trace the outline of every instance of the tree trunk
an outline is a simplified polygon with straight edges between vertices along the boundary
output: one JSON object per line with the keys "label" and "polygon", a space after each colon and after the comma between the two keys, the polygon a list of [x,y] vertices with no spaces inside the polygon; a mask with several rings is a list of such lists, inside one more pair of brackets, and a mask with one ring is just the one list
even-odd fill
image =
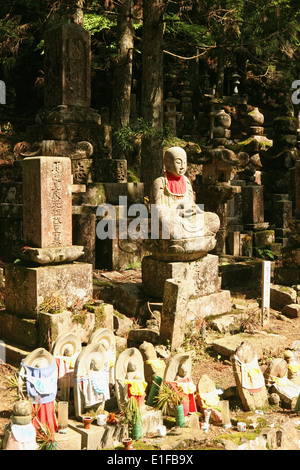
{"label": "tree trunk", "polygon": [[142,55],[142,118],[148,125],[152,127],[153,135],[143,136],[142,140],[141,157],[141,179],[145,187],[145,196],[149,195],[149,190],[153,180],[162,174],[163,164],[163,156],[161,135],[157,135],[163,130],[163,28],[164,2],[161,0],[148,0],[143,2],[143,34],[142,38],[143,42]]}
{"label": "tree trunk", "polygon": [[[122,5],[118,6],[117,35],[118,58],[114,70],[114,87],[112,109],[111,123],[113,127],[113,130],[117,130],[129,123],[130,115],[131,86],[132,84],[132,65],[134,42],[134,35],[132,11],[133,4],[133,0],[124,0]],[[121,158],[120,151],[114,144],[113,155],[116,158]]]}

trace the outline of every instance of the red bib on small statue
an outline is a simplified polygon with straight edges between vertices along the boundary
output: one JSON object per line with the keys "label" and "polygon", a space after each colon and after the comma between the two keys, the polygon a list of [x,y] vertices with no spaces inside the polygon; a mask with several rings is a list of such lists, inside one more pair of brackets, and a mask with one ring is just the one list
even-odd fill
{"label": "red bib on small statue", "polygon": [[186,192],[186,181],[184,176],[176,176],[171,173],[167,172],[166,171],[167,184],[167,188],[171,194],[173,194],[179,196],[184,196]]}

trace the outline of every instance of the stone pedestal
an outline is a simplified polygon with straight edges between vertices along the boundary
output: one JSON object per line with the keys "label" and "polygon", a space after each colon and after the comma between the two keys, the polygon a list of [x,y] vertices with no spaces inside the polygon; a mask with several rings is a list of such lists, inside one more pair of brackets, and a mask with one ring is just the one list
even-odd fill
{"label": "stone pedestal", "polygon": [[57,303],[61,302],[66,309],[76,304],[79,309],[81,307],[92,298],[92,265],[85,263],[75,263],[69,264],[53,265],[34,267],[29,267],[23,264],[11,264],[6,267],[6,311],[22,317],[36,318],[38,309],[44,305],[45,312],[47,308],[46,303],[53,299],[57,298]]}
{"label": "stone pedestal", "polygon": [[210,254],[205,255],[207,256],[194,261],[170,262],[158,260],[150,256],[144,257],[142,261],[142,282],[147,294],[154,298],[162,300],[164,295],[165,283],[167,279],[182,279],[189,281],[190,289],[190,293],[194,296],[201,296],[210,294],[220,289],[220,281],[218,275],[218,256]]}
{"label": "stone pedestal", "polygon": [[169,262],[156,259],[151,256],[144,256],[142,263],[142,281],[144,292],[152,298],[162,301],[162,307],[160,335],[163,340],[169,341],[172,351],[182,345],[186,330],[198,332],[205,317],[211,315],[218,315],[231,311],[231,298],[229,290],[221,290],[221,279],[219,275],[218,256],[209,254],[195,261],[185,261]]}
{"label": "stone pedestal", "polygon": [[[5,318],[10,320],[4,338],[17,338],[12,328],[24,326],[24,337],[19,337],[18,345],[32,346],[36,340],[37,345],[52,340],[58,328],[53,328],[48,323],[49,328],[43,329],[40,315],[44,313],[54,315],[61,313],[68,316],[76,307],[76,312],[80,311],[85,304],[93,298],[93,279],[92,264],[75,262],[82,253],[82,246],[72,245],[72,199],[71,168],[70,159],[65,157],[50,157],[27,157],[22,161],[23,181],[23,244],[18,257],[23,260],[7,265],[5,270],[6,304],[6,309],[0,317],[1,327]],[[29,323],[26,319],[32,319],[32,329],[26,327]],[[70,325],[65,324],[66,331],[70,331]]]}

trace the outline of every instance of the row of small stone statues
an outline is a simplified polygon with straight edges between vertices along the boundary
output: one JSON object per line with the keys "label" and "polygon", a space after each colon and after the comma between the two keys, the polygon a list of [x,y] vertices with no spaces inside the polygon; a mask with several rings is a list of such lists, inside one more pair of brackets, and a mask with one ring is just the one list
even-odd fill
{"label": "row of small stone statues", "polygon": [[[57,338],[51,354],[42,348],[33,351],[22,361],[20,371],[20,380],[25,381],[27,393],[34,401],[42,391],[40,399],[48,395],[55,397],[58,388],[61,400],[63,388],[73,388],[76,417],[80,417],[89,409],[95,406],[103,408],[106,401],[110,399],[115,391],[119,408],[132,395],[136,396],[141,406],[148,395],[154,378],[158,376],[168,383],[182,384],[180,388],[186,390],[190,400],[190,409],[186,409],[185,414],[191,411],[197,411],[192,399],[196,390],[191,375],[191,354],[187,353],[175,354],[167,364],[157,357],[156,351],[152,343],[144,342],[137,348],[124,349],[117,357],[114,333],[108,329],[98,329],[91,336],[88,345],[82,348],[80,340],[74,333],[64,334]],[[274,391],[282,401],[291,406],[295,404],[300,392],[300,345],[286,351],[286,359],[273,359],[264,373],[259,366],[257,355],[249,342],[245,341],[236,350],[235,354],[231,358],[235,380],[239,394],[245,409],[265,409],[268,405],[270,392]],[[209,383],[204,376],[197,386],[197,396],[203,404],[214,394],[214,402],[217,398],[216,388],[212,383],[203,387],[204,382]],[[50,386],[51,373],[54,377],[53,383],[54,389],[50,395],[51,390],[43,390],[42,377],[46,377],[44,383]]]}
{"label": "row of small stone statues", "polygon": [[[207,374],[202,375],[196,388],[191,377],[191,354],[187,353],[176,354],[166,363],[158,358],[154,347],[151,343],[143,342],[139,349],[133,348],[126,349],[117,356],[116,352],[115,337],[112,331],[107,329],[99,329],[94,332],[86,346],[82,347],[80,340],[74,333],[64,334],[57,338],[51,353],[42,348],[32,351],[21,363],[19,373],[20,384],[24,389],[28,399],[32,402],[36,417],[30,423],[32,432],[32,424],[37,429],[42,424],[54,432],[58,431],[55,410],[55,399],[66,400],[62,393],[73,391],[76,418],[80,418],[91,409],[96,412],[104,408],[105,402],[116,395],[119,408],[131,396],[135,396],[142,410],[145,405],[145,400],[155,377],[161,377],[164,382],[171,384],[184,395],[184,415],[197,411],[197,406],[202,412],[209,408],[213,422],[223,423],[219,409],[221,392]],[[238,392],[245,410],[265,409],[269,407],[270,399],[276,397],[290,408],[295,408],[299,401],[300,391],[300,344],[286,351],[286,360],[278,358],[271,361],[264,374],[258,363],[258,358],[250,343],[245,340],[236,350],[231,359]],[[19,425],[13,424],[16,433],[20,432]]]}
{"label": "row of small stone statues", "polygon": [[[155,376],[159,376],[168,382],[182,381],[185,390],[189,389],[192,395],[196,389],[191,378],[191,354],[178,354],[171,358],[167,366],[163,360],[158,358],[156,351],[152,343],[145,342],[140,345],[139,349],[133,347],[116,354],[115,334],[109,329],[98,329],[91,336],[87,345],[83,348],[79,338],[73,332],[60,335],[54,343],[51,353],[42,348],[32,351],[21,363],[19,373],[19,380],[29,399],[34,403],[38,403],[40,411],[47,403],[47,426],[55,430],[53,410],[49,410],[50,404],[58,397],[60,401],[68,398],[71,389],[73,394],[76,418],[81,418],[88,410],[97,411],[103,409],[106,401],[115,395],[119,409],[131,396],[135,396],[141,407],[145,405],[145,399],[148,394]],[[53,422],[49,421],[49,416],[53,416]],[[187,409],[186,414],[191,410]]]}

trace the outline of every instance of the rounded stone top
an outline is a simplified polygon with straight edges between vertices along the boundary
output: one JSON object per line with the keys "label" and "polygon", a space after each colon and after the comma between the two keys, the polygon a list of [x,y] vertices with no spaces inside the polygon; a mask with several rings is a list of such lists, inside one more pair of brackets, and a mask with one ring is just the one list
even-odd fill
{"label": "rounded stone top", "polygon": [[145,341],[139,346],[139,349],[142,354],[145,361],[148,360],[152,360],[157,358],[157,354],[153,344]]}
{"label": "rounded stone top", "polygon": [[18,400],[14,405],[13,410],[13,414],[16,416],[26,416],[31,415],[32,409],[32,405],[29,401],[25,400]]}
{"label": "rounded stone top", "polygon": [[187,155],[184,149],[180,147],[176,146],[174,146],[167,149],[164,154],[164,158],[167,159],[171,158],[174,159],[179,157],[180,158],[187,158]]}
{"label": "rounded stone top", "polygon": [[81,341],[79,337],[73,333],[64,333],[59,335],[56,340],[53,346],[52,352],[53,356],[58,357],[58,356],[62,357],[64,356],[71,357],[79,354],[82,348]]}
{"label": "rounded stone top", "polygon": [[13,414],[11,418],[11,420],[13,424],[22,425],[28,425],[31,421],[32,417],[31,415],[32,409],[32,405],[29,401],[25,400],[18,400],[20,401],[16,402],[13,408]]}

